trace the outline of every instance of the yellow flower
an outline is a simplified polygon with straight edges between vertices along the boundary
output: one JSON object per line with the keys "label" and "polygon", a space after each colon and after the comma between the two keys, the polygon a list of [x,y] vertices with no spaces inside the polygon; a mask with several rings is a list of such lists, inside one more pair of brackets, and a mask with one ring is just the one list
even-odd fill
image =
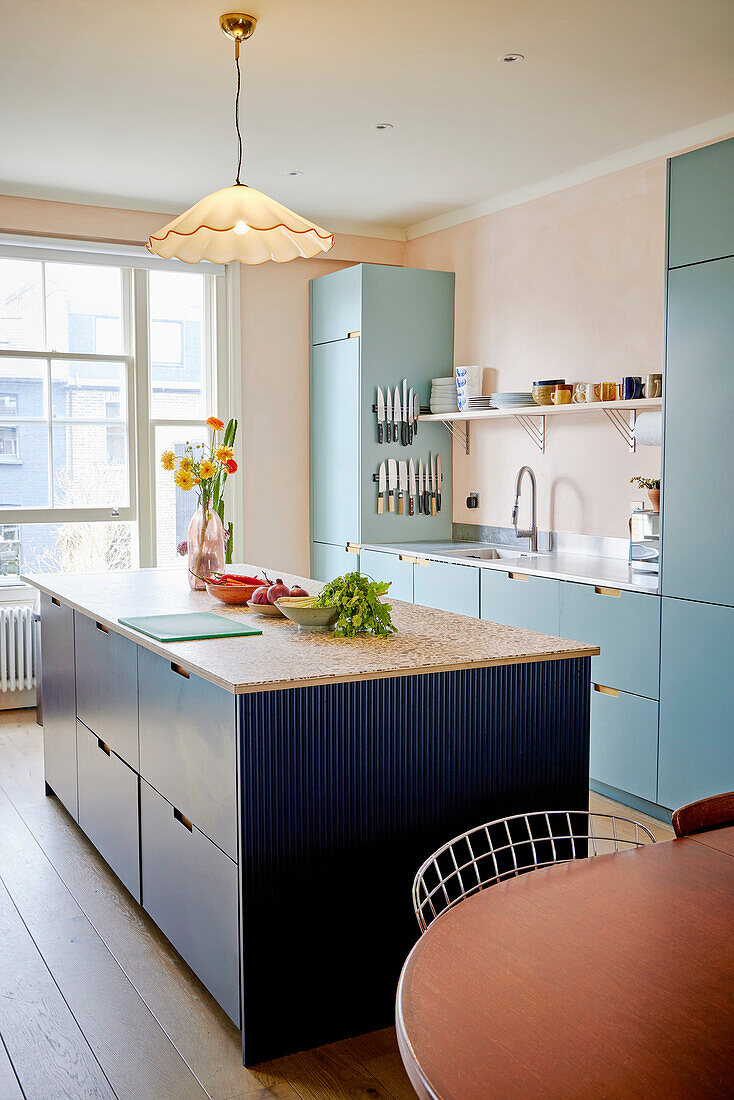
{"label": "yellow flower", "polygon": [[215,416],[211,416],[206,421],[207,425],[211,427],[215,431],[219,431],[223,430],[225,426],[224,422]]}
{"label": "yellow flower", "polygon": [[192,458],[188,455],[185,455],[180,458],[179,463],[179,470],[189,472],[191,471],[193,464]]}
{"label": "yellow flower", "polygon": [[223,464],[233,458],[233,449],[230,447],[222,444],[216,448],[214,454],[216,459]]}
{"label": "yellow flower", "polygon": [[194,486],[194,480],[189,470],[179,469],[174,476],[174,481],[177,487],[184,491],[188,491]]}
{"label": "yellow flower", "polygon": [[162,453],[160,460],[162,468],[167,471],[172,471],[175,466],[175,453],[171,450],[167,450]]}
{"label": "yellow flower", "polygon": [[199,466],[199,476],[201,480],[206,480],[211,478],[216,472],[216,467],[209,459],[203,459]]}

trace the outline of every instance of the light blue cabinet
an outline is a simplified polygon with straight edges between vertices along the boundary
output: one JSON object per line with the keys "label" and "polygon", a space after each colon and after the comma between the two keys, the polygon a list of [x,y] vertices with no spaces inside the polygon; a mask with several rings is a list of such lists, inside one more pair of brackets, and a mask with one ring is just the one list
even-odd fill
{"label": "light blue cabinet", "polygon": [[591,699],[590,778],[653,803],[657,801],[658,706],[657,701],[622,692],[609,694],[592,688]]}
{"label": "light blue cabinet", "polygon": [[413,565],[411,560],[402,560],[400,555],[388,552],[380,552],[362,548],[359,556],[361,572],[365,573],[377,581],[390,582],[390,588],[386,598],[409,602],[413,602]]}
{"label": "light blue cabinet", "polygon": [[349,334],[360,330],[362,311],[362,281],[360,264],[355,266],[314,279],[310,283],[311,306],[311,345],[347,339]]}
{"label": "light blue cabinet", "polygon": [[732,673],[732,656],[734,652],[734,608],[663,598],[662,631],[658,803],[671,809],[691,801],[734,789],[734,677]]}
{"label": "light blue cabinet", "polygon": [[734,138],[685,153],[671,160],[669,176],[669,222],[668,255],[670,268],[734,255]]}
{"label": "light blue cabinet", "polygon": [[602,653],[592,659],[592,679],[595,683],[654,699],[658,699],[659,681],[660,616],[660,598],[655,595],[569,582],[564,582],[560,589],[560,633],[563,637],[599,646]]}
{"label": "light blue cabinet", "polygon": [[359,483],[360,458],[359,451],[359,338],[353,338],[317,346],[312,349],[311,366],[311,482],[319,488],[311,497],[311,537],[316,542],[346,545],[359,540],[360,522],[359,496],[356,489]]}
{"label": "light blue cabinet", "polygon": [[665,433],[662,512],[663,540],[661,591],[664,595],[734,606],[734,571],[729,567],[727,552],[734,543],[734,515],[730,495],[731,470],[734,463],[734,437],[730,412],[734,397],[734,258],[670,271],[668,287],[667,356],[665,388]]}
{"label": "light blue cabinet", "polygon": [[311,575],[314,580],[325,583],[335,577],[359,570],[360,566],[360,555],[349,551],[343,546],[313,542],[311,548]]}
{"label": "light blue cabinet", "polygon": [[479,614],[479,567],[440,562],[417,560],[413,568],[413,600],[417,604],[476,618]]}
{"label": "light blue cabinet", "polygon": [[559,635],[559,582],[552,579],[493,569],[482,569],[481,574],[481,619],[555,636]]}

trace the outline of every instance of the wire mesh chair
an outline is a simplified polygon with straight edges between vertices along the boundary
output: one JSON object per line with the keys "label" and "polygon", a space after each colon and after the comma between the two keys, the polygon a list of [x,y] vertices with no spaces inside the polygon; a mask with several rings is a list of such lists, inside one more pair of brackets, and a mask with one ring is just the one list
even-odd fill
{"label": "wire mesh chair", "polygon": [[447,842],[425,861],[418,871],[413,884],[413,905],[422,934],[437,916],[469,896],[504,880],[536,869],[598,855],[631,849],[655,842],[655,837],[645,826],[631,819],[583,811],[548,811],[512,816],[481,825]]}

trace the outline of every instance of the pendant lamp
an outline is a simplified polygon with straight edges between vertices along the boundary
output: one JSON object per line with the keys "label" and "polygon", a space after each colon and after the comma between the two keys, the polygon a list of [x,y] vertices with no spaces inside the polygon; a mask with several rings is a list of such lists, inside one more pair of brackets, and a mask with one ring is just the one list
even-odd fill
{"label": "pendant lamp", "polygon": [[165,258],[175,257],[189,264],[204,260],[220,263],[235,261],[255,265],[271,260],[285,262],[300,257],[310,257],[331,250],[335,236],[308,221],[263,193],[241,182],[243,148],[239,122],[239,103],[241,83],[240,44],[251,36],[256,26],[256,17],[240,13],[226,13],[219,18],[222,31],[234,40],[237,87],[235,102],[235,126],[238,143],[238,162],[235,184],[208,195],[149,238],[147,247],[150,252]]}

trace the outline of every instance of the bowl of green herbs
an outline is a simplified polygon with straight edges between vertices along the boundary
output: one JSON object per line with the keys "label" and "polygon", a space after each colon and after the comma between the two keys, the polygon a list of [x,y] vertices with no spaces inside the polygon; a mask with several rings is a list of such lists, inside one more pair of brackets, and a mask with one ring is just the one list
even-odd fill
{"label": "bowl of green herbs", "polygon": [[332,636],[346,638],[367,634],[377,637],[386,637],[397,630],[391,619],[391,605],[380,600],[389,590],[389,582],[378,582],[362,572],[352,572],[336,578],[328,582],[313,602],[312,607],[337,608],[338,614]]}

